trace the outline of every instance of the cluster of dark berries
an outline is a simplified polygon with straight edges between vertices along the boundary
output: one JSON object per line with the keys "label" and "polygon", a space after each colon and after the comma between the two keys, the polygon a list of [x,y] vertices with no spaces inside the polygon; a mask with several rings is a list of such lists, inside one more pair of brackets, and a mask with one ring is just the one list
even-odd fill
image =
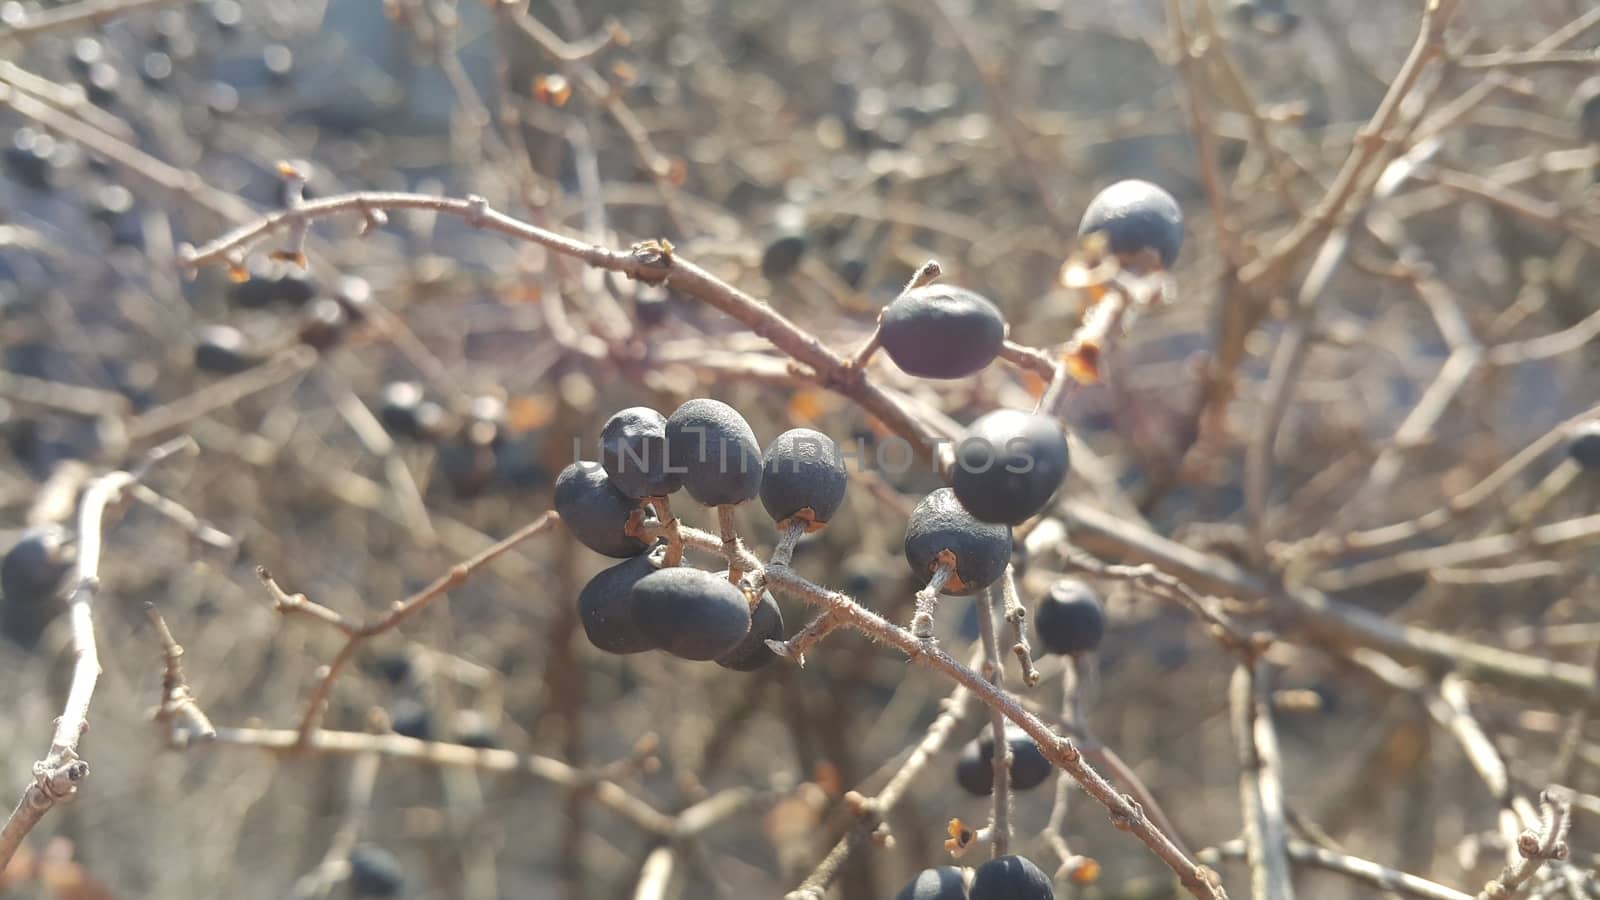
{"label": "cluster of dark berries", "polygon": [[740,579],[687,566],[674,558],[665,531],[671,520],[666,498],[681,491],[706,507],[733,507],[758,498],[779,529],[802,533],[822,528],[842,504],[848,475],[835,443],[818,432],[796,428],[775,438],[764,454],[751,427],[734,408],[716,400],[694,398],[667,417],[645,406],[625,409],[610,417],[600,433],[600,462],[574,462],[555,481],[554,506],[573,535],[592,550],[624,561],[595,575],[578,597],[581,621],[591,643],[605,652],[628,654],[657,649],[688,660],[711,660],[726,668],[744,671],[760,668],[774,659],[766,641],[782,641],[785,623],[771,594]]}
{"label": "cluster of dark berries", "polygon": [[376,417],[392,437],[433,447],[437,471],[460,497],[473,497],[494,486],[523,487],[540,482],[544,478],[535,458],[537,434],[526,427],[513,427],[504,399],[494,394],[482,394],[469,398],[454,411],[431,397],[421,383],[410,381],[393,381],[384,386],[376,404]]}
{"label": "cluster of dark berries", "polygon": [[1050,878],[1030,860],[1018,855],[1006,855],[989,860],[970,872],[951,866],[924,869],[904,886],[894,900],[1053,900],[1054,894]]}
{"label": "cluster of dark berries", "polygon": [[231,285],[227,296],[231,304],[242,309],[286,307],[298,310],[292,334],[258,341],[232,325],[208,325],[198,331],[193,360],[197,370],[219,374],[234,374],[261,364],[277,349],[291,342],[299,342],[320,351],[327,351],[342,342],[353,326],[366,318],[373,298],[370,283],[354,275],[342,278],[330,289],[323,289],[296,265],[274,262],[274,268],[259,267],[245,273],[245,279]]}

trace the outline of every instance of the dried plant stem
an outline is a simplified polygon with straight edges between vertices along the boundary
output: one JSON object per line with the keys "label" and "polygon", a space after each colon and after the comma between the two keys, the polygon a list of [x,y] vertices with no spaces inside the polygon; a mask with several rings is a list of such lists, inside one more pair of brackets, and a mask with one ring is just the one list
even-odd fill
{"label": "dried plant stem", "polygon": [[1012,566],[1008,565],[999,584],[1002,599],[1004,618],[1010,627],[1013,640],[1011,651],[1016,657],[1022,672],[1023,686],[1032,687],[1038,684],[1041,676],[1035,667],[1030,646],[1026,634],[1026,609],[1017,593],[1015,573]]}
{"label": "dried plant stem", "polygon": [[15,41],[24,41],[45,33],[82,26],[88,27],[109,19],[163,6],[180,5],[194,0],[80,0],[74,3],[34,13],[16,23],[0,30],[0,45]]}
{"label": "dried plant stem", "polygon": [[140,481],[152,466],[181,451],[194,449],[193,439],[183,438],[156,447],[133,469],[105,474],[90,483],[78,507],[79,548],[75,568],[75,584],[68,598],[67,613],[71,631],[73,665],[69,689],[46,755],[32,766],[33,782],[24,790],[18,804],[0,830],[0,871],[4,871],[26,836],[57,803],[73,797],[90,770],[77,751],[79,742],[88,727],[88,712],[100,672],[98,651],[92,610],[100,591],[99,573],[107,509],[122,499],[124,490]]}
{"label": "dried plant stem", "polygon": [[[1470,895],[1408,873],[1383,866],[1375,862],[1335,851],[1298,840],[1289,840],[1286,853],[1293,862],[1344,875],[1383,891],[1419,900],[1474,900]],[[1248,853],[1247,842],[1238,839],[1200,853],[1201,858],[1211,861],[1244,858]]]}
{"label": "dried plant stem", "polygon": [[1265,680],[1265,663],[1236,666],[1230,689],[1233,729],[1240,765],[1240,797],[1251,877],[1252,895],[1256,900],[1293,900],[1295,896],[1286,849],[1288,838],[1284,812],[1281,775],[1276,736],[1272,726],[1270,696]]}
{"label": "dried plant stem", "polygon": [[910,632],[923,641],[933,641],[933,616],[937,606],[939,596],[944,587],[955,574],[955,565],[946,550],[941,556],[927,584],[915,593],[915,610],[910,626]]}
{"label": "dried plant stem", "polygon": [[458,586],[478,570],[524,541],[549,529],[559,518],[553,511],[546,513],[473,557],[458,564],[423,589],[394,605],[387,614],[376,620],[365,624],[351,622],[335,611],[315,603],[300,594],[288,594],[279,588],[264,568],[257,571],[273,596],[275,606],[281,614],[301,614],[332,626],[345,634],[346,642],[326,668],[309,697],[298,731],[298,744],[309,748],[312,734],[319,726],[334,684],[344,668],[366,641],[398,626],[419,613],[439,597]]}
{"label": "dried plant stem", "polygon": [[1547,861],[1562,861],[1567,859],[1570,853],[1566,840],[1571,818],[1571,803],[1546,791],[1541,797],[1541,809],[1538,827],[1525,830],[1518,836],[1515,845],[1520,859],[1506,867],[1498,878],[1488,883],[1475,900],[1512,900],[1523,895],[1523,890]]}
{"label": "dried plant stem", "polygon": [[[993,855],[997,857],[1008,853],[1011,834],[1010,815],[1010,774],[1013,763],[1013,755],[1006,733],[1006,719],[999,710],[991,708],[991,727],[994,746],[991,761],[993,775],[992,814],[990,825]],[[981,644],[984,656],[983,673],[997,690],[1004,690],[1004,671],[996,640],[993,607],[1003,602],[999,588],[992,588],[975,596]]]}

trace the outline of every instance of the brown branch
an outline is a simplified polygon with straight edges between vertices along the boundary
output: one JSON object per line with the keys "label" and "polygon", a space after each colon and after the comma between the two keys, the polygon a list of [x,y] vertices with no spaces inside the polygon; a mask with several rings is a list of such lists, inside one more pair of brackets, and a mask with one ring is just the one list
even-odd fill
{"label": "brown branch", "polygon": [[[1468,894],[1408,873],[1383,866],[1375,862],[1296,840],[1290,840],[1287,845],[1288,856],[1293,862],[1344,875],[1383,891],[1421,900],[1473,900]],[[1248,852],[1247,843],[1239,839],[1199,853],[1199,857],[1213,863],[1226,859],[1244,858]]]}
{"label": "brown branch", "polygon": [[78,525],[79,544],[75,572],[76,583],[66,602],[71,631],[73,664],[69,690],[47,754],[32,767],[34,781],[24,791],[16,807],[0,830],[0,871],[4,871],[25,837],[57,803],[73,797],[90,770],[77,753],[78,744],[88,727],[88,712],[100,672],[92,609],[100,592],[99,573],[107,509],[121,500],[125,489],[141,480],[150,467],[179,452],[195,448],[192,439],[184,438],[164,444],[151,451],[139,465],[125,471],[114,471],[92,481],[79,504]]}
{"label": "brown branch", "polygon": [[1289,870],[1287,848],[1288,837],[1283,804],[1283,788],[1276,736],[1272,723],[1269,689],[1265,682],[1266,666],[1262,663],[1236,666],[1230,689],[1233,731],[1240,765],[1240,791],[1252,891],[1255,900],[1293,900],[1295,894]]}

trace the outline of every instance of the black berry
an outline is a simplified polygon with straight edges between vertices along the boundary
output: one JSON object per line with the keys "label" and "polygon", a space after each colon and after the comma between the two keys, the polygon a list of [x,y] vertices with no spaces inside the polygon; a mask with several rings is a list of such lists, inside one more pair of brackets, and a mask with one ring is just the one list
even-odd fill
{"label": "black berry", "polygon": [[1183,240],[1183,214],[1176,200],[1165,190],[1147,181],[1125,180],[1105,188],[1089,204],[1080,222],[1079,236],[1103,232],[1111,252],[1124,257],[1146,251],[1153,252],[1161,267],[1170,267],[1177,259]]}
{"label": "black berry", "polygon": [[1053,890],[1050,878],[1032,862],[1021,856],[1008,855],[989,860],[976,869],[969,895],[969,900],[1054,900]]}
{"label": "black berry", "polygon": [[349,323],[345,307],[336,300],[329,298],[323,298],[311,302],[304,309],[298,328],[298,337],[301,342],[318,350],[327,350],[340,342]]}
{"label": "black berry", "polygon": [[378,418],[387,430],[394,435],[420,440],[436,437],[443,427],[446,416],[442,406],[426,399],[422,386],[415,382],[404,381],[390,383],[384,387],[379,403]]}
{"label": "black berry", "polygon": [[773,239],[764,249],[761,260],[761,271],[764,277],[770,280],[777,280],[793,274],[798,268],[804,256],[807,246],[804,236],[799,234],[786,234]]}
{"label": "black berry", "polygon": [[488,719],[476,710],[465,709],[457,712],[452,723],[452,732],[455,742],[461,745],[481,749],[491,749],[499,746],[495,729]]}
{"label": "black berry", "polygon": [[670,470],[667,456],[666,419],[654,409],[640,406],[623,409],[612,416],[601,430],[600,459],[612,484],[625,495],[637,498],[669,495],[683,487],[681,474]]}
{"label": "black berry", "polygon": [[1074,578],[1063,578],[1054,582],[1040,602],[1034,618],[1034,626],[1040,645],[1049,653],[1075,655],[1093,651],[1099,646],[1105,632],[1105,616],[1101,602],[1092,589],[1082,581]]}
{"label": "black berry", "polygon": [[998,354],[1005,337],[1005,324],[999,309],[983,296],[964,288],[934,284],[904,292],[886,307],[881,318],[880,342],[884,350],[903,371],[917,377],[935,379],[955,379],[972,375],[987,366]]}
{"label": "black berry", "polygon": [[968,895],[961,869],[951,866],[923,869],[895,895],[895,900],[967,900]]}
{"label": "black berry", "polygon": [[632,605],[632,590],[639,580],[658,571],[649,554],[642,554],[602,571],[594,576],[581,591],[578,602],[581,623],[590,642],[598,649],[612,654],[629,654],[657,648],[655,640],[640,629],[634,617]]}
{"label": "black berry", "polygon": [[908,522],[904,548],[906,557],[918,581],[926,586],[937,567],[941,552],[948,551],[955,556],[955,574],[945,583],[944,593],[958,596],[975,594],[999,579],[1010,559],[1012,544],[1010,528],[1004,525],[980,522],[964,509],[950,488],[941,488],[929,494],[913,509]]}
{"label": "black berry", "polygon": [[1017,525],[1044,509],[1061,485],[1069,467],[1068,446],[1060,424],[1051,417],[1014,410],[997,410],[981,417],[970,425],[957,445],[951,483],[958,500],[977,520]]}
{"label": "black berry", "polygon": [[392,729],[396,734],[421,740],[431,740],[433,731],[431,713],[427,706],[419,700],[408,698],[402,698],[394,703],[388,710]]}
{"label": "black berry", "polygon": [[673,470],[681,473],[683,485],[695,500],[706,506],[734,505],[755,498],[759,492],[762,475],[761,449],[752,430],[742,415],[724,402],[703,398],[687,401],[667,419],[665,427],[669,461]]}
{"label": "black berry", "polygon": [[618,558],[632,557],[644,552],[647,547],[644,541],[625,533],[630,518],[639,508],[636,502],[616,489],[607,478],[604,470],[599,464],[591,462],[577,462],[568,465],[557,477],[554,490],[554,506],[569,530],[579,541],[598,553]]}
{"label": "black berry", "polygon": [[807,522],[808,532],[819,529],[832,518],[844,500],[848,474],[835,441],[813,429],[797,428],[782,433],[768,445],[764,458],[760,490],[761,503],[781,529],[792,517]]}
{"label": "black berry", "polygon": [[659,647],[674,655],[691,660],[713,660],[732,652],[741,644],[751,627],[751,614],[743,592],[725,579],[703,570],[686,567],[677,567],[650,573],[635,584],[632,593],[633,616],[641,631],[650,636]]}
{"label": "black berry", "polygon": [[352,847],[348,859],[350,868],[349,881],[350,893],[356,897],[371,897],[384,898],[398,896],[404,887],[405,879],[398,859],[389,851],[372,845],[363,844]]}
{"label": "black berry", "polygon": [[[966,745],[957,760],[956,777],[958,784],[966,791],[977,796],[987,796],[992,793],[994,776],[993,761],[995,746],[992,730],[986,729],[978,738]],[[1012,754],[1010,784],[1014,789],[1027,790],[1038,786],[1048,779],[1053,768],[1033,741],[1021,730],[1008,725],[1006,729],[1006,739]]]}
{"label": "black berry", "polygon": [[1574,430],[1568,439],[1567,450],[1569,457],[1586,470],[1600,469],[1600,419],[1585,423]]}
{"label": "black berry", "polygon": [[35,645],[48,624],[64,607],[62,593],[65,581],[72,567],[73,550],[68,533],[56,524],[27,529],[0,561],[0,633],[19,644],[28,647]]}
{"label": "black berry", "polygon": [[[781,611],[770,592],[763,591],[759,602],[750,613],[751,625],[744,638],[730,651],[716,658],[715,662],[721,667],[737,671],[754,671],[764,667],[775,660],[776,656],[766,644],[767,640],[783,641],[784,637],[784,623]],[[726,578],[726,573],[721,573],[719,577]]]}
{"label": "black berry", "polygon": [[1573,108],[1581,138],[1585,141],[1594,144],[1600,144],[1600,75],[1583,81],[1574,93]]}
{"label": "black berry", "polygon": [[213,325],[201,329],[194,351],[194,364],[198,370],[220,374],[232,374],[244,371],[258,364],[261,360],[250,348],[247,340],[238,329],[224,325]]}

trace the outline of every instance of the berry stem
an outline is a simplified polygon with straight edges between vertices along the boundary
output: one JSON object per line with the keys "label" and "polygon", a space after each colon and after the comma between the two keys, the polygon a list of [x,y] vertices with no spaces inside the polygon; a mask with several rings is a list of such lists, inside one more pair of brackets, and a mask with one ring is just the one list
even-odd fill
{"label": "berry stem", "polygon": [[915,609],[910,628],[913,635],[923,641],[931,641],[933,637],[933,613],[936,608],[939,595],[945,585],[955,573],[954,557],[947,551],[942,551],[935,569],[927,585],[915,594]]}
{"label": "berry stem", "polygon": [[681,564],[684,545],[679,523],[671,510],[669,499],[665,496],[649,497],[646,501],[654,511],[663,533],[667,539],[667,549],[662,563],[663,567],[675,567]]}
{"label": "berry stem", "polygon": [[770,558],[769,565],[778,566],[788,566],[791,562],[793,553],[800,539],[806,531],[806,523],[796,520],[791,520],[780,534],[779,541]]}
{"label": "berry stem", "polygon": [[[991,760],[993,779],[991,827],[993,857],[999,857],[1008,853],[1011,834],[1010,818],[1010,771],[1014,759],[1006,733],[1006,717],[997,709],[991,707],[990,716],[994,748]],[[1002,590],[992,587],[975,596],[980,636],[984,654],[983,673],[997,690],[1004,690],[1004,673],[996,638],[994,620],[994,606],[1003,603]]]}
{"label": "berry stem", "polygon": [[728,580],[736,586],[743,577],[745,571],[742,567],[741,557],[745,551],[738,532],[734,517],[734,505],[719,505],[717,509],[719,528],[722,545],[722,552],[728,564]]}
{"label": "berry stem", "polygon": [[1031,648],[1026,636],[1026,610],[1018,595],[1013,565],[1008,565],[999,584],[1005,620],[1009,624],[1014,641],[1010,651],[1017,657],[1025,687],[1037,686],[1041,677],[1035,666],[1031,656]]}

